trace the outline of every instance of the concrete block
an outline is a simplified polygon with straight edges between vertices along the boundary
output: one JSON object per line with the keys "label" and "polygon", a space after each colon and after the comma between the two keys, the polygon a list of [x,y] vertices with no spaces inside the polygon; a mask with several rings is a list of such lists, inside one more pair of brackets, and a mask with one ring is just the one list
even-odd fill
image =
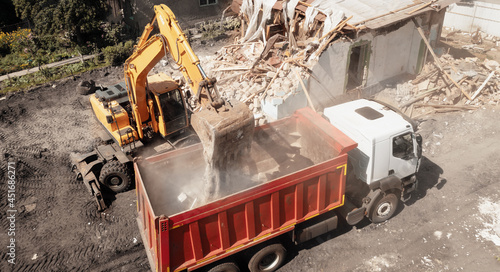
{"label": "concrete block", "polygon": [[276,90],[275,93],[276,96],[281,97],[283,97],[288,93],[282,90]]}
{"label": "concrete block", "polygon": [[[265,115],[274,120],[283,118],[289,116],[294,113],[298,109],[303,108],[307,106],[307,99],[303,91],[299,90],[294,94],[290,94],[283,98],[277,98],[266,97],[266,99],[260,101],[261,105],[261,108]],[[283,102],[277,104],[278,100],[274,99],[279,99]]]}
{"label": "concrete block", "polygon": [[254,103],[253,101],[254,107],[255,108],[259,108],[261,107],[261,103],[259,99],[258,98],[254,98]]}
{"label": "concrete block", "polygon": [[289,79],[284,79],[282,83],[282,87],[283,89],[288,90],[292,88],[293,84]]}
{"label": "concrete block", "polygon": [[277,74],[275,72],[269,71],[268,73],[267,71],[266,77],[271,78],[272,78]]}
{"label": "concrete block", "polygon": [[272,105],[276,105],[275,106],[283,104],[284,101],[283,98],[275,97],[273,98],[272,99]]}
{"label": "concrete block", "polygon": [[257,120],[263,118],[264,116],[262,112],[259,112],[254,114],[254,119]]}

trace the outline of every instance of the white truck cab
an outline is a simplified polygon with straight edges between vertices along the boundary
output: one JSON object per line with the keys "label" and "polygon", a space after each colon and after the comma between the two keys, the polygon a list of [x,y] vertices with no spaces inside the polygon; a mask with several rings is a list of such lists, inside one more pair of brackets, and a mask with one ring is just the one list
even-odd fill
{"label": "white truck cab", "polygon": [[368,216],[373,222],[383,222],[392,216],[396,210],[400,197],[408,198],[410,192],[416,189],[417,183],[416,175],[421,157],[421,137],[415,132],[416,127],[412,120],[402,113],[388,105],[365,99],[360,99],[324,109],[324,116],[337,128],[358,143],[358,147],[349,152],[348,178],[346,188],[346,194],[349,200],[359,209],[364,209],[364,215]]}

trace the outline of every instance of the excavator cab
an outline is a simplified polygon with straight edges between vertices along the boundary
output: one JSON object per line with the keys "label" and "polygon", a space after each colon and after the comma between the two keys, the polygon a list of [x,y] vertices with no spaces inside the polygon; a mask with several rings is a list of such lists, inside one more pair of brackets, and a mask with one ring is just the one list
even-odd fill
{"label": "excavator cab", "polygon": [[157,106],[157,112],[155,112],[155,120],[158,126],[159,133],[164,137],[166,137],[171,134],[186,128],[189,126],[188,115],[188,111],[185,102],[186,101],[182,92],[179,88],[179,85],[172,79],[164,74],[161,73],[148,77],[148,85],[149,89],[154,96],[154,99]]}
{"label": "excavator cab", "polygon": [[161,115],[163,116],[165,129],[167,134],[173,133],[184,128],[188,127],[186,108],[183,102],[181,91],[178,88],[169,92],[162,94],[157,97],[161,106]]}

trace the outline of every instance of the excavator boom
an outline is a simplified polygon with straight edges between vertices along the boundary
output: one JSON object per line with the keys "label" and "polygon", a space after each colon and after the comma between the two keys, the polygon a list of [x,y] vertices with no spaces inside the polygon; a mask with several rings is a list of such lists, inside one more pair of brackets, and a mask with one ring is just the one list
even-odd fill
{"label": "excavator boom", "polygon": [[[208,167],[213,169],[207,172],[217,173],[221,169],[225,170],[227,165],[241,157],[250,146],[254,125],[254,119],[253,114],[246,105],[238,101],[226,101],[221,98],[216,86],[216,80],[209,78],[200,65],[200,61],[193,51],[184,33],[181,29],[175,16],[167,5],[154,5],[155,15],[151,23],[147,25],[139,41],[135,51],[125,63],[125,76],[129,98],[139,137],[142,139],[144,123],[149,119],[151,111],[148,107],[147,88],[147,74],[162,57],[169,54],[183,75],[193,95],[196,99],[197,105],[194,109],[191,118],[191,125],[199,137],[204,147],[204,154]],[[215,178],[211,182],[216,185],[210,187],[219,188],[219,174],[214,174]],[[150,37],[155,22],[158,27],[160,33]],[[217,194],[218,189],[208,189],[214,192],[207,193],[212,196]]]}

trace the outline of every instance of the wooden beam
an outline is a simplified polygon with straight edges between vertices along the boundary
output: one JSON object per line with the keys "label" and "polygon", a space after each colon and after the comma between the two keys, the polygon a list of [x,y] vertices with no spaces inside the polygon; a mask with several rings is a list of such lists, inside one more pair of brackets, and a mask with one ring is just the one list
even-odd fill
{"label": "wooden beam", "polygon": [[467,106],[449,105],[429,104],[417,103],[416,103],[414,104],[412,104],[416,107],[429,107],[445,109],[451,109],[470,110],[475,110],[479,108],[477,107],[471,106]]}
{"label": "wooden beam", "polygon": [[460,91],[471,101],[471,97],[453,80],[449,74],[445,72],[438,58],[435,54],[432,48],[424,34],[424,33],[418,22],[417,22],[415,18],[411,18],[417,28],[418,31],[423,40],[434,59],[434,62],[438,68]]}
{"label": "wooden beam", "polygon": [[299,82],[303,89],[307,99],[309,103],[311,108],[316,112],[317,112],[315,108],[309,95],[309,93],[299,73],[295,70],[294,71],[299,80]]}
{"label": "wooden beam", "polygon": [[466,104],[468,105],[469,104],[475,99],[486,85],[495,73],[495,71],[492,71],[478,89],[473,95],[470,99],[470,100],[465,103]]}
{"label": "wooden beam", "polygon": [[422,5],[411,11],[406,13],[407,14],[409,15],[424,8],[429,6],[435,2],[437,1],[435,0],[431,0],[431,1],[427,3]]}

